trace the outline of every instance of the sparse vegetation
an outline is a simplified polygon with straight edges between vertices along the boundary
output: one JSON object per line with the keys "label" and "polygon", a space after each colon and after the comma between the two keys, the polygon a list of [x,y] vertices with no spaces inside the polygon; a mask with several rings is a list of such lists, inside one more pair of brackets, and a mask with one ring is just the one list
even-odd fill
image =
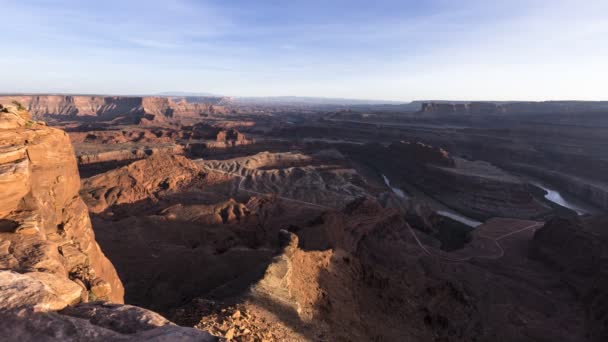
{"label": "sparse vegetation", "polygon": [[18,110],[23,111],[21,110],[26,110],[26,108],[19,102],[15,100],[14,101],[13,99],[12,104],[16,106]]}
{"label": "sparse vegetation", "polygon": [[0,113],[8,113],[8,109],[2,105],[0,103]]}
{"label": "sparse vegetation", "polygon": [[93,293],[94,292],[90,290],[86,291],[88,292],[88,298],[90,302],[93,302],[98,300],[97,296]]}

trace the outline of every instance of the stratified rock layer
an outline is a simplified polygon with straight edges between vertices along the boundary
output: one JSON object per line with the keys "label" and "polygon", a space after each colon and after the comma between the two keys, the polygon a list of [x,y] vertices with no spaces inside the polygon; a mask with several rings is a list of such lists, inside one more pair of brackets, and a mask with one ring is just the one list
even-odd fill
{"label": "stratified rock layer", "polygon": [[[90,291],[93,284],[102,282],[108,285],[108,290],[100,298],[119,303],[123,301],[124,290],[113,266],[102,252],[96,242],[89,218],[87,208],[78,195],[80,183],[74,152],[67,135],[62,131],[31,121],[20,123],[15,121],[12,128],[8,127],[0,131],[0,182],[5,196],[0,197],[0,220],[2,227],[0,234],[0,265],[2,269],[11,269],[23,274],[27,274],[45,285],[58,283],[47,276],[36,275],[40,273],[49,274],[69,282],[68,278],[84,285],[82,292]],[[67,305],[81,296],[76,293],[62,304]],[[73,286],[62,284],[60,288],[79,286],[72,282]]]}
{"label": "stratified rock layer", "polygon": [[[112,264],[104,255],[95,239],[86,206],[78,194],[80,182],[73,148],[66,133],[31,120],[28,113],[16,107],[3,107],[0,113],[0,188],[2,192],[0,199],[0,328],[3,340],[18,341],[74,341],[91,340],[95,341],[122,340],[160,341],[179,340],[214,341],[214,337],[204,332],[176,326],[156,313],[141,308],[108,303],[122,303],[124,294],[123,286]],[[82,304],[94,300],[98,302]]]}
{"label": "stratified rock layer", "polygon": [[101,212],[113,205],[126,204],[146,200],[154,200],[157,193],[163,191],[171,191],[184,186],[198,177],[201,172],[196,164],[184,157],[171,155],[167,156],[155,155],[147,159],[141,160],[120,168],[84,180],[82,194],[91,211],[97,213]]}
{"label": "stratified rock layer", "polygon": [[194,118],[211,113],[221,113],[226,111],[222,106],[211,104],[221,102],[221,98],[208,98],[209,103],[189,103],[184,100],[175,102],[167,97],[130,97],[108,96],[82,96],[60,95],[19,95],[15,96],[0,96],[0,104],[9,104],[14,101],[19,102],[37,118],[77,118],[88,121],[114,120],[120,118],[129,122],[137,123],[164,122],[173,118],[187,119]]}

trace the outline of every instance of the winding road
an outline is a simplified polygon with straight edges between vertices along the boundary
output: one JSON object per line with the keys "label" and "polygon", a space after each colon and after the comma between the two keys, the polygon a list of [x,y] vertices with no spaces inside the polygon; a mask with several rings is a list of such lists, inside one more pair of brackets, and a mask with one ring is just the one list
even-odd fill
{"label": "winding road", "polygon": [[[499,253],[492,255],[471,255],[459,258],[447,255],[450,254],[439,250],[435,250],[426,246],[421,242],[413,228],[408,223],[406,226],[416,243],[425,254],[450,262],[464,262],[469,261],[475,258],[486,259],[498,259],[503,257],[505,253],[504,249],[498,241],[509,236],[529,230],[539,228],[543,226],[545,222],[537,222],[525,227],[502,235],[498,237],[489,237],[481,234],[477,234],[477,237],[489,240],[499,248]],[[391,187],[390,188],[397,204],[402,212],[406,212],[405,208],[402,205],[398,195],[394,191]]]}

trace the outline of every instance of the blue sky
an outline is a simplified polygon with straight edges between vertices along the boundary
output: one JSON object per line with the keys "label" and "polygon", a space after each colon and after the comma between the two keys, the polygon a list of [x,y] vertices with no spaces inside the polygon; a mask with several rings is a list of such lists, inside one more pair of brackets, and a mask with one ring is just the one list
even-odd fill
{"label": "blue sky", "polygon": [[497,100],[608,99],[605,82],[608,78],[608,0],[366,0],[284,0],[280,1],[228,0],[128,0],[85,1],[81,0],[0,0],[3,15],[0,24],[3,51],[0,55],[2,78],[0,92],[55,92],[111,94],[140,94],[167,91],[209,92],[237,96],[275,96],[292,95],[395,100],[438,99]]}

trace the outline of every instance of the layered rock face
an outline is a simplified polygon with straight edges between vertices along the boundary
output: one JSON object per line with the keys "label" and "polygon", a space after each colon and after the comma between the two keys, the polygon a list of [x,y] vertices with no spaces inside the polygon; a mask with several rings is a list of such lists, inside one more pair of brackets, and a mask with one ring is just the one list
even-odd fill
{"label": "layered rock face", "polygon": [[[114,262],[125,284],[127,301],[165,313],[191,299],[222,286],[249,271],[264,267],[275,252],[265,245],[275,240],[276,232],[283,227],[308,221],[312,216],[334,204],[341,205],[365,191],[351,184],[354,171],[320,165],[310,166],[315,157],[298,154],[263,153],[258,155],[222,161],[191,161],[181,156],[154,156],[83,180],[82,195],[93,214],[93,220],[100,243]],[[281,196],[291,197],[285,202],[266,193],[271,188]]]}
{"label": "layered rock face", "polygon": [[482,102],[459,103],[439,102],[434,102],[422,103],[420,113],[433,114],[465,114],[472,115],[495,114],[512,114],[535,113],[574,113],[584,111],[594,112],[605,111],[608,107],[608,102],[587,102],[565,101],[549,101],[547,102],[518,102],[504,103]]}
{"label": "layered rock face", "polygon": [[282,198],[290,198],[312,203],[323,208],[341,208],[356,198],[365,196],[364,181],[348,164],[339,153],[333,160],[321,160],[320,155],[312,156],[295,153],[272,153],[264,152],[250,156],[219,161],[215,160],[207,161],[203,160],[197,161],[205,170],[238,177],[237,189],[253,194],[273,193]]}
{"label": "layered rock face", "polygon": [[549,212],[550,208],[535,198],[529,187],[525,182],[486,162],[478,161],[473,162],[455,157],[456,164],[453,168],[431,166],[427,168],[428,172],[420,184],[426,191],[451,207],[476,218],[485,219],[493,217],[510,217],[526,219],[539,217]]}
{"label": "layered rock face", "polygon": [[145,200],[152,201],[156,200],[160,192],[169,192],[178,190],[200,177],[201,171],[195,163],[181,156],[163,156],[159,155],[135,162],[127,166],[110,171],[84,180],[82,194],[92,212],[99,213],[114,205],[130,204]]}
{"label": "layered rock face", "polygon": [[350,155],[372,163],[397,184],[412,185],[430,195],[450,207],[466,215],[480,219],[495,217],[533,218],[547,213],[550,209],[535,198],[525,182],[489,163],[481,161],[472,161],[452,156],[440,148],[420,143],[400,142],[385,147],[375,144],[348,148]]}
{"label": "layered rock face", "polygon": [[[516,171],[531,175],[546,180],[562,189],[567,193],[574,195],[603,210],[608,210],[608,183],[604,178],[605,173],[600,175],[600,173],[606,171],[602,161],[598,160],[588,160],[577,162],[569,162],[571,169],[575,165],[579,170],[574,171],[579,174],[594,172],[594,175],[589,175],[590,179],[584,176],[568,173],[570,170],[561,171],[561,167],[559,170],[548,170],[538,166],[519,163],[512,163],[507,166]],[[590,171],[585,170],[587,167]]]}
{"label": "layered rock face", "polygon": [[81,174],[86,177],[125,165],[130,161],[142,159],[157,155],[185,155],[200,157],[206,157],[214,153],[221,154],[223,150],[236,147],[246,148],[256,142],[247,136],[233,128],[224,128],[209,124],[198,123],[186,126],[167,125],[144,127],[140,125],[122,126],[116,127],[106,122],[78,123],[69,122],[64,125],[75,147]]}
{"label": "layered rock face", "polygon": [[22,273],[31,273],[36,277],[47,279],[57,278],[66,283],[72,283],[75,290],[83,286],[82,291],[74,291],[72,300],[79,300],[81,295],[86,296],[88,291],[98,298],[121,303],[124,292],[120,281],[112,265],[103,254],[96,242],[86,207],[78,195],[80,183],[74,152],[67,135],[62,131],[50,128],[32,121],[15,122],[12,129],[6,128],[0,131],[2,172],[1,177],[2,189],[8,191],[8,196],[3,196],[0,206],[0,214],[3,223],[2,242],[5,248],[2,253],[2,265],[4,269],[18,270]]}
{"label": "layered rock face", "polygon": [[482,107],[489,111],[489,113],[495,113],[499,112],[499,106],[492,104],[485,104],[469,103],[471,104],[461,103],[456,104],[448,103],[423,103],[420,111],[421,113],[448,114],[469,114]]}
{"label": "layered rock face", "polygon": [[166,146],[152,147],[136,147],[136,146],[106,151],[80,151],[77,157],[79,165],[83,165],[100,163],[142,159],[152,156],[159,155],[178,155],[184,153],[184,149],[181,145],[167,144]]}
{"label": "layered rock face", "polygon": [[225,146],[223,147],[233,146],[246,145],[254,143],[254,140],[247,139],[245,135],[234,129],[230,129],[228,130],[220,130],[216,135],[216,142],[219,143],[218,146]]}
{"label": "layered rock face", "polygon": [[51,95],[38,95],[26,96],[4,96],[0,97],[0,103],[7,104],[16,101],[22,104],[31,113],[36,117],[41,119],[47,116],[65,116],[98,117],[107,119],[111,119],[121,115],[135,114],[140,110],[141,102],[141,98],[135,97],[114,97],[92,96],[73,96]]}
{"label": "layered rock face", "polygon": [[208,334],[190,329],[183,331],[155,313],[133,307],[105,304],[98,302],[69,307],[76,304],[97,301],[123,303],[124,288],[113,266],[103,253],[96,241],[86,206],[78,194],[80,183],[74,152],[66,133],[31,120],[28,113],[15,107],[7,107],[0,112],[0,187],[2,194],[0,201],[0,325],[5,339],[22,341],[69,340],[118,340],[125,339],[160,340],[172,337],[205,339]]}
{"label": "layered rock face", "polygon": [[233,128],[223,129],[207,125],[199,124],[193,126],[190,131],[184,133],[184,137],[188,137],[189,141],[186,148],[191,155],[200,156],[204,156],[209,149],[222,149],[231,147],[251,145],[255,143],[255,140],[247,138],[244,134]]}
{"label": "layered rock face", "polygon": [[470,114],[505,114],[509,109],[502,105],[493,103],[481,102],[472,102],[470,103],[423,103],[419,112],[429,114]]}
{"label": "layered rock face", "polygon": [[[175,118],[187,119],[200,117],[201,115],[225,112],[225,108],[211,103],[189,103],[184,100],[177,102],[165,97],[132,97],[110,96],[82,96],[60,95],[19,95],[15,96],[0,96],[0,104],[9,104],[17,100],[38,119],[49,118],[79,118],[94,121],[110,120],[122,118],[130,122],[148,123],[153,122],[163,122]],[[212,103],[218,103],[218,100],[213,100]]]}

